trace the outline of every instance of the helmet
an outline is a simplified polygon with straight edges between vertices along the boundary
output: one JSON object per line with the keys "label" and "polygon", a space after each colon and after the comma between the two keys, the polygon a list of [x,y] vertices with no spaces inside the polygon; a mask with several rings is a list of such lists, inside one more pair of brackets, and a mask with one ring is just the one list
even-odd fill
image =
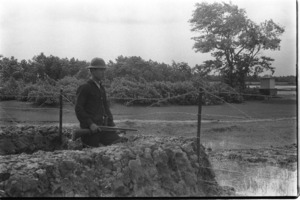
{"label": "helmet", "polygon": [[98,57],[94,58],[91,60],[91,64],[86,68],[90,69],[92,68],[99,69],[106,69],[106,65],[104,60],[101,58],[96,58]]}

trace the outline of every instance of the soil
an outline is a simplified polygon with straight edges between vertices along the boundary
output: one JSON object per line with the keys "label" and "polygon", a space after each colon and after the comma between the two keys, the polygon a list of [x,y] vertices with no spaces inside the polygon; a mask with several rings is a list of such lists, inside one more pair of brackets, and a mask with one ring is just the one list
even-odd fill
{"label": "soil", "polygon": [[[197,157],[196,140],[182,137],[161,137],[137,135],[128,137],[128,142],[94,148],[83,148],[80,139],[72,141],[69,134],[72,129],[65,130],[61,138],[56,127],[9,127],[2,131],[0,137],[1,144],[10,143],[10,145],[1,145],[0,178],[0,197],[152,197],[163,196],[167,197],[174,196],[229,196],[234,194],[234,189],[230,187],[220,187],[215,179],[215,175],[202,145],[199,150],[199,157]],[[60,139],[60,145],[54,148],[51,142]],[[34,138],[33,143],[27,142]],[[48,130],[52,134],[47,134]]]}

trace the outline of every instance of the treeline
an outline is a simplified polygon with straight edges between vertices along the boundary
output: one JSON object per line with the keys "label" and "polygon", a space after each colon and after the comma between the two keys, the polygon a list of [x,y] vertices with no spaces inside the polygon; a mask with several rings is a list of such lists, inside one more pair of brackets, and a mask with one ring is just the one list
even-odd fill
{"label": "treeline", "polygon": [[[296,80],[297,80],[296,76],[291,76],[291,75],[289,76],[272,76],[274,77],[276,82],[284,82],[290,85],[296,85]],[[262,77],[260,76],[248,76],[246,79],[246,81],[253,82],[258,82],[260,81]]]}
{"label": "treeline", "polygon": [[[108,68],[106,72],[106,86],[108,95],[115,101],[127,104],[134,104],[147,105],[169,103],[173,104],[190,105],[197,104],[198,93],[200,87],[204,88],[208,92],[212,92],[211,96],[206,93],[203,99],[203,103],[207,105],[214,104],[221,104],[223,99],[229,102],[243,102],[243,97],[234,91],[234,89],[222,83],[210,83],[211,77],[203,73],[198,65],[192,68],[186,63],[182,62],[178,63],[174,62],[170,65],[163,63],[159,63],[151,60],[146,61],[139,57],[134,56],[130,57],[119,56],[115,61],[107,61]],[[86,68],[90,63],[73,58],[60,58],[52,55],[46,56],[42,53],[29,60],[23,60],[19,61],[13,57],[7,58],[2,56],[0,60],[0,68],[1,85],[0,96],[1,100],[9,100],[14,99],[33,102],[39,105],[54,105],[58,103],[59,89],[62,88],[64,92],[64,100],[75,102],[75,93],[78,86],[86,81],[90,77],[89,72]],[[163,98],[168,100],[159,100]]]}
{"label": "treeline", "polygon": [[[295,76],[290,75],[288,76],[272,76],[274,77],[276,82],[282,82],[286,83],[290,85],[296,85],[296,83],[297,77]],[[221,76],[217,75],[206,75],[205,77],[207,81],[211,81],[218,82],[223,81],[223,78]],[[254,76],[247,76],[246,78],[246,82],[260,82],[260,81],[263,76],[256,76],[252,75]]]}
{"label": "treeline", "polygon": [[[73,76],[79,79],[86,79],[90,76],[86,68],[89,64],[89,62],[83,61],[73,58],[70,59],[66,58],[61,58],[51,55],[46,57],[42,52],[39,56],[34,56],[32,60],[23,60],[19,61],[13,57],[9,58],[1,57],[0,63],[1,69],[1,83],[8,81],[11,77],[18,81],[21,80],[25,83],[35,83],[39,80],[45,80],[46,77],[57,81],[62,79],[67,76]],[[144,60],[140,57],[129,57],[119,56],[114,63],[113,61],[107,61],[108,69],[106,74],[108,80],[111,81],[115,78],[127,76],[136,79],[142,78],[148,82],[155,81],[168,81],[172,82],[185,81],[191,79],[194,73],[192,69],[188,64],[183,62],[179,63],[173,62],[171,66],[164,63],[159,63],[151,60],[147,61]]]}

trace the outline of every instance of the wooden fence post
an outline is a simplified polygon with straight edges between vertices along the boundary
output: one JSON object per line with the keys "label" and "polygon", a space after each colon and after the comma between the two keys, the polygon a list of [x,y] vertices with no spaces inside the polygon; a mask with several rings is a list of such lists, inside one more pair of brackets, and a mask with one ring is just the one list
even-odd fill
{"label": "wooden fence post", "polygon": [[198,108],[198,119],[197,123],[198,121],[197,132],[197,150],[198,162],[200,162],[200,137],[201,125],[201,121],[202,105],[202,95],[203,91],[201,87],[199,91]]}

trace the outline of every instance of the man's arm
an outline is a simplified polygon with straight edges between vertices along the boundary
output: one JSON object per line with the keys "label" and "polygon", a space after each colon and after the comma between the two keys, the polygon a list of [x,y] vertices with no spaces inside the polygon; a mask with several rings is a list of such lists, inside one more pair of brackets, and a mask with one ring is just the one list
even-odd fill
{"label": "man's arm", "polygon": [[104,95],[103,102],[105,111],[105,115],[106,114],[108,119],[107,122],[107,126],[115,126],[115,123],[114,123],[112,114],[108,105],[107,99],[106,92],[103,86],[102,87],[103,91],[104,89]]}
{"label": "man's arm", "polygon": [[88,96],[88,89],[87,85],[81,85],[77,90],[76,94],[77,96],[75,108],[75,112],[78,119],[81,123],[86,124],[87,124],[89,128],[93,123],[92,119],[90,117],[86,112],[84,108],[84,106],[87,100]]}

